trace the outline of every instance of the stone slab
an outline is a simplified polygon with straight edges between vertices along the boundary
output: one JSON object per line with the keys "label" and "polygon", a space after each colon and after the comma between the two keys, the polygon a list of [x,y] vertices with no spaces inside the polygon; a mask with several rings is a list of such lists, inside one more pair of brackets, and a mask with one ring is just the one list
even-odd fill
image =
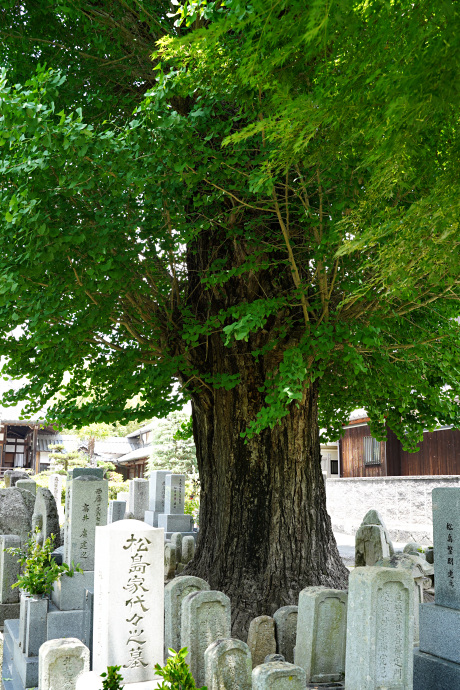
{"label": "stone slab", "polygon": [[84,644],[83,623],[83,610],[60,611],[56,609],[48,612],[47,621],[47,640],[58,639],[68,637],[77,638]]}
{"label": "stone slab", "polygon": [[25,636],[25,646],[23,651],[27,657],[38,656],[39,648],[46,640],[48,606],[49,602],[48,598],[36,599],[32,597],[28,597],[26,601],[26,615]]}
{"label": "stone slab", "polygon": [[420,651],[426,653],[443,658],[452,662],[460,664],[460,611],[452,608],[440,606],[433,603],[424,603],[420,605]]}
{"label": "stone slab", "polygon": [[119,521],[107,526],[96,528],[96,557],[94,585],[93,670],[100,674],[110,665],[119,665],[126,684],[150,681],[156,678],[154,667],[156,663],[163,665],[164,639],[164,536],[162,530],[153,528],[140,521],[132,519]]}
{"label": "stone slab", "polygon": [[5,621],[5,630],[11,637],[13,649],[13,661],[11,670],[16,673],[22,684],[25,688],[32,688],[38,686],[38,656],[32,657],[27,657],[19,646],[19,621]]}
{"label": "stone slab", "polygon": [[90,649],[90,661],[92,666],[93,633],[94,598],[94,589],[87,589],[84,593],[83,618],[83,624],[82,641]]}
{"label": "stone slab", "polygon": [[168,655],[168,649],[172,648],[175,651],[179,651],[181,643],[181,618],[182,614],[181,610],[182,602],[186,597],[193,592],[204,591],[209,591],[210,587],[208,583],[200,578],[192,576],[182,576],[174,579],[164,587],[165,623],[165,659]]}
{"label": "stone slab", "polygon": [[3,604],[15,604],[19,602],[19,588],[12,589],[12,585],[16,583],[19,575],[20,569],[17,556],[5,552],[5,549],[12,548],[19,548],[21,544],[21,540],[19,536],[15,535],[0,535],[0,602]]}
{"label": "stone slab", "polygon": [[95,475],[86,474],[77,476],[68,483],[66,499],[66,508],[68,512],[66,519],[65,544],[65,554],[64,559],[69,565],[73,562],[79,565],[85,571],[94,571],[95,530],[97,526],[107,525],[108,481],[98,479]]}
{"label": "stone slab", "polygon": [[166,477],[173,472],[165,470],[155,470],[151,472],[149,480],[149,511],[154,512],[158,514],[165,513],[165,495]]}
{"label": "stone slab", "polygon": [[270,662],[257,666],[252,673],[252,684],[253,690],[304,690],[306,686],[306,675],[305,670],[298,666],[284,662]]}
{"label": "stone slab", "polygon": [[77,678],[84,673],[89,671],[89,649],[78,639],[70,637],[66,639],[60,638],[47,641],[41,646],[39,656],[39,690],[74,690]]}
{"label": "stone slab", "polygon": [[185,489],[186,475],[182,474],[173,474],[171,473],[165,477],[165,504],[164,513],[171,515],[184,515],[185,495]]}
{"label": "stone slab", "polygon": [[460,571],[458,567],[460,563],[460,488],[434,488],[432,494],[433,526],[434,551],[436,555],[434,563],[435,587],[435,602],[442,606],[460,609]]}
{"label": "stone slab", "polygon": [[181,532],[184,537],[184,533],[193,532],[193,516],[186,514],[158,514],[158,527],[164,529],[165,533],[172,532]]}
{"label": "stone slab", "polygon": [[20,606],[19,601],[18,603],[6,604],[0,604],[0,628],[4,625],[5,621],[11,619],[18,619],[19,617]]}
{"label": "stone slab", "polygon": [[413,686],[414,690],[457,690],[460,686],[460,665],[423,652],[416,648],[414,649],[413,668]]}
{"label": "stone slab", "polygon": [[129,481],[129,512],[133,514],[134,519],[142,521],[144,520],[145,512],[149,507],[149,483],[146,479],[136,478]]}
{"label": "stone slab", "polygon": [[123,520],[125,516],[127,505],[125,501],[113,500],[109,502],[107,524],[111,524],[116,521]]}
{"label": "stone slab", "polygon": [[76,573],[71,577],[64,575],[53,585],[52,600],[59,610],[63,611],[76,610],[83,610],[84,590],[93,588],[94,584],[94,571],[85,571],[82,573]]}
{"label": "stone slab", "polygon": [[88,467],[82,468],[72,468],[67,474],[67,480],[73,480],[78,477],[85,476],[93,476],[99,479],[104,479],[104,472],[105,472],[104,468]]}
{"label": "stone slab", "polygon": [[21,489],[27,490],[34,494],[35,496],[37,489],[37,485],[35,481],[28,479],[21,479],[16,482],[16,488]]}

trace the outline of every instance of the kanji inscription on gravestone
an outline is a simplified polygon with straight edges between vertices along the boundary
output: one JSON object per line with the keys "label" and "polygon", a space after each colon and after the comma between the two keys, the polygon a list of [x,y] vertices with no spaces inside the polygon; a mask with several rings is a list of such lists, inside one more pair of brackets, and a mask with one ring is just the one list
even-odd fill
{"label": "kanji inscription on gravestone", "polygon": [[435,602],[440,605],[460,609],[460,574],[458,568],[460,564],[460,488],[435,488],[432,493],[433,524],[434,547],[436,554],[434,565],[435,583]]}

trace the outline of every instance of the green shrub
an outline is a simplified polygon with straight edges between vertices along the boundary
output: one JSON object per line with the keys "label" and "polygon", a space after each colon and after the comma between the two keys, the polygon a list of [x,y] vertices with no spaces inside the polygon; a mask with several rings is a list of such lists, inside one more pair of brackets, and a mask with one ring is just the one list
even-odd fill
{"label": "green shrub", "polygon": [[190,672],[189,666],[186,664],[185,659],[187,655],[187,648],[183,648],[178,653],[171,649],[168,651],[173,655],[168,658],[166,665],[163,668],[158,664],[154,667],[160,677],[164,678],[165,682],[158,686],[159,690],[207,690],[205,686],[200,689],[196,687],[195,682]]}
{"label": "green shrub", "polygon": [[123,680],[123,676],[119,672],[121,668],[120,666],[107,666],[107,672],[102,673],[101,676],[103,679],[102,690],[122,690],[124,686],[121,684]]}
{"label": "green shrub", "polygon": [[[16,583],[11,588],[19,587],[30,595],[35,596],[48,596],[51,592],[54,583],[64,574],[72,577],[75,572],[84,573],[79,566],[72,563],[72,567],[65,563],[59,566],[51,556],[54,546],[54,536],[46,539],[42,546],[37,542],[32,533],[25,545],[18,548],[9,548],[5,550],[9,553],[18,557],[18,561],[21,566],[21,573]],[[40,531],[37,526],[36,535]]]}

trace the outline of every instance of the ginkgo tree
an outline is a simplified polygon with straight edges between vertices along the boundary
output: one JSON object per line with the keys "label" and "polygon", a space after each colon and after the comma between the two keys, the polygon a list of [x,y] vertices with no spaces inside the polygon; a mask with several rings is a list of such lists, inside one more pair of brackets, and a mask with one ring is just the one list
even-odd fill
{"label": "ginkgo tree", "polygon": [[[320,426],[336,438],[353,407],[367,407],[373,434],[383,439],[389,426],[410,449],[436,423],[459,425],[459,198],[458,75],[460,39],[452,32],[457,11],[453,2],[340,3],[284,1],[166,3],[129,1],[63,3],[53,0],[3,9],[3,56],[9,69],[1,84],[0,255],[0,353],[8,358],[4,374],[29,377],[21,391],[4,396],[5,401],[29,400],[29,412],[55,398],[49,414],[67,426],[165,416],[190,398],[201,489],[200,533],[196,556],[187,569],[231,596],[234,633],[242,635],[251,618],[295,601],[306,585],[345,586],[347,573],[338,554],[326,509],[320,461]],[[139,393],[142,404],[130,408],[125,403]]]}

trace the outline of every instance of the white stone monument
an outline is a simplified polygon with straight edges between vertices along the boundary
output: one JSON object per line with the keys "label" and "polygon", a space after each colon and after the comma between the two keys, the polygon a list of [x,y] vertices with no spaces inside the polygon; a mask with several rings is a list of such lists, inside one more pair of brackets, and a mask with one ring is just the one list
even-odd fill
{"label": "white stone monument", "polygon": [[94,595],[93,657],[93,671],[99,675],[109,666],[120,665],[126,689],[130,689],[130,684],[149,683],[156,680],[154,667],[156,663],[163,665],[164,634],[163,630],[164,610],[164,567],[163,563],[164,543],[163,530],[154,528],[141,521],[123,520],[96,529],[96,549]]}
{"label": "white stone monument", "polygon": [[379,567],[355,568],[350,574],[348,596],[347,639],[345,674],[345,690],[378,690],[382,688],[389,688],[396,690],[412,690],[413,680],[414,597],[413,592],[414,584],[412,575],[408,571]]}
{"label": "white stone monument", "polygon": [[165,495],[166,477],[173,472],[170,471],[162,470],[155,470],[150,474],[149,481],[149,509],[145,511],[145,521],[152,526],[158,527],[158,514],[165,514]]}
{"label": "white stone monument", "polygon": [[75,690],[78,677],[82,674],[89,671],[90,656],[89,649],[79,640],[75,638],[66,638],[62,639],[55,639],[45,642],[39,649],[39,683],[38,690]]}

